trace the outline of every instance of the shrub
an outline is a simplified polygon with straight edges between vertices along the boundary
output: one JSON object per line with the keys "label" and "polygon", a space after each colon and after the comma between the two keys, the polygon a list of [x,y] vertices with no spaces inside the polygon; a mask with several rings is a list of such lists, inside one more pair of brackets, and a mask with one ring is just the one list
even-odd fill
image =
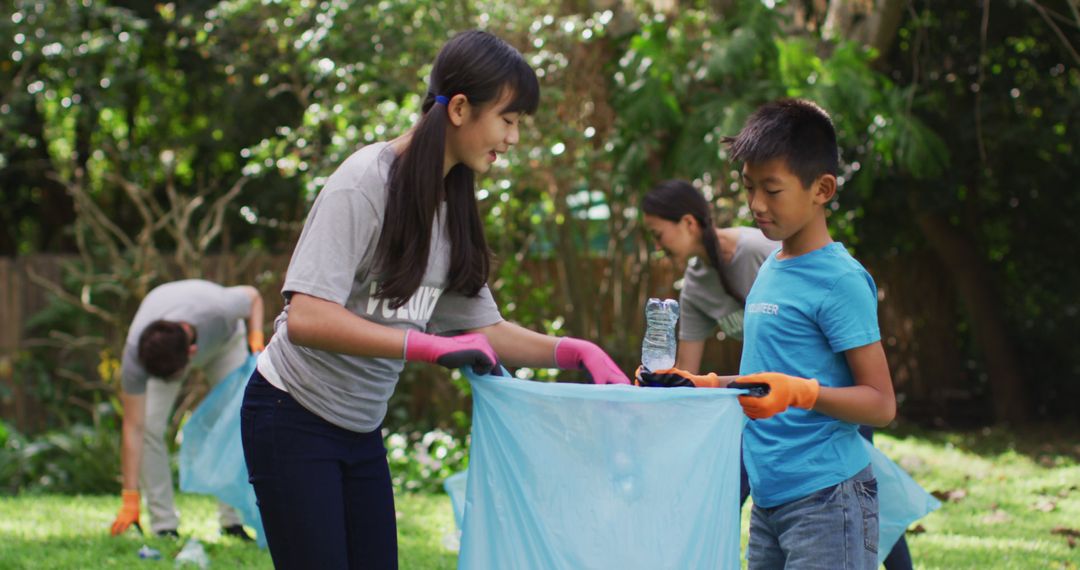
{"label": "shrub", "polygon": [[52,430],[33,437],[26,437],[11,426],[0,421],[0,493],[63,493],[67,494],[94,493],[115,493],[118,488],[117,478],[120,461],[120,439],[114,422],[105,422],[110,425],[91,426],[78,423],[67,428]]}
{"label": "shrub", "polygon": [[463,442],[449,433],[436,429],[425,433],[417,431],[402,433],[391,433],[387,430],[383,431],[391,471],[392,481],[396,491],[417,492],[442,492],[442,483],[445,478],[467,467],[468,459],[467,455],[468,441]]}

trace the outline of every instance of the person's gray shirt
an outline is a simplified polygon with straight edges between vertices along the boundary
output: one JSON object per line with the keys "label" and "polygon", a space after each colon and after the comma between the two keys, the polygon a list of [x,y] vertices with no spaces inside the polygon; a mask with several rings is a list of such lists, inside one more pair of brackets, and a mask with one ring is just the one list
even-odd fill
{"label": "person's gray shirt", "polygon": [[[680,299],[679,340],[698,341],[707,339],[718,325],[726,338],[742,339],[743,327],[743,308],[741,303],[724,288],[718,272],[704,260],[697,258],[691,260],[686,269]],[[738,297],[745,299],[749,293],[761,265],[770,254],[781,246],[780,242],[769,240],[759,229],[740,226],[738,239],[732,261],[723,265],[724,275]]]}
{"label": "person's gray shirt", "polygon": [[149,292],[142,302],[134,317],[128,332],[122,357],[121,372],[121,383],[123,391],[130,394],[144,394],[149,376],[138,358],[138,347],[139,337],[148,325],[157,320],[188,323],[196,329],[197,350],[190,363],[194,367],[201,366],[210,355],[214,354],[214,349],[232,337],[250,314],[252,300],[242,287],[227,288],[208,281],[193,279],[172,282],[158,286]]}
{"label": "person's gray shirt", "polygon": [[[282,292],[288,298],[296,292],[344,305],[349,311],[365,319],[388,327],[439,334],[479,328],[499,323],[502,318],[487,285],[473,298],[447,291],[450,245],[446,224],[445,203],[437,213],[433,226],[429,258],[421,286],[403,307],[391,310],[388,301],[374,296],[378,283],[374,259],[388,195],[387,180],[395,155],[388,142],[370,145],[354,153],[331,175],[312,206],[289,265]],[[293,344],[288,338],[287,317],[290,308],[287,304],[275,322],[275,333],[266,349],[272,366],[272,373],[301,405],[331,423],[356,432],[369,432],[379,427],[405,361],[400,358],[373,358],[323,351]]]}

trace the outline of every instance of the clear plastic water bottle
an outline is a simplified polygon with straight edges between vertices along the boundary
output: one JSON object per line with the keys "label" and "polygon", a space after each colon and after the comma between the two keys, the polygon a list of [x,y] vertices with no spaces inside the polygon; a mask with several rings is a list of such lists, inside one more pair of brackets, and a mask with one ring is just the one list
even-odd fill
{"label": "clear plastic water bottle", "polygon": [[191,538],[176,556],[174,564],[176,568],[190,564],[202,569],[209,568],[210,560],[202,544],[197,539]]}
{"label": "clear plastic water bottle", "polygon": [[650,298],[647,302],[645,310],[646,318],[646,330],[643,338],[641,362],[644,367],[653,371],[673,368],[675,361],[677,344],[675,327],[679,314],[679,303],[673,299],[664,299]]}
{"label": "clear plastic water bottle", "polygon": [[159,550],[150,547],[144,544],[138,551],[137,553],[140,559],[158,560],[161,559],[161,554]]}

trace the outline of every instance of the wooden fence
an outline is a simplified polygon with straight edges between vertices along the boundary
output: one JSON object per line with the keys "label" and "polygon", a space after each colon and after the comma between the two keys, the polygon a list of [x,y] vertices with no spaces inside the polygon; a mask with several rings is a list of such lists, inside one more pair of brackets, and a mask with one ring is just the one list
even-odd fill
{"label": "wooden fence", "polygon": [[[868,261],[867,265],[879,285],[882,336],[900,401],[900,413],[911,419],[951,418],[966,419],[987,413],[963,358],[956,326],[958,309],[952,287],[942,280],[945,273],[931,254],[913,254],[902,257]],[[28,320],[50,305],[50,293],[30,279],[30,272],[57,283],[62,279],[64,264],[75,258],[55,255],[37,255],[14,258],[0,258],[0,415],[22,430],[33,431],[45,424],[45,411],[35,397],[34,379],[20,374],[17,359],[21,351],[41,340],[27,335]],[[225,284],[254,284],[263,292],[268,326],[281,309],[280,285],[288,262],[288,255],[264,255],[241,259],[230,255],[208,257],[202,269],[202,277]],[[438,370],[420,373],[434,381],[408,381],[407,413],[411,416],[439,420],[467,405]],[[706,345],[705,367],[723,373],[737,372],[741,343],[711,340]],[[626,322],[618,322],[607,312],[600,327],[602,337],[641,335],[641,315],[635,315]],[[672,270],[661,264],[649,278],[649,295],[671,296]],[[550,260],[527,263],[525,270],[539,283],[559,283],[553,276],[556,270]],[[623,348],[611,347],[613,357],[625,365],[638,357],[630,341]],[[588,278],[599,279],[611,262],[597,259]],[[185,392],[185,401],[190,405],[201,395],[199,388]],[[553,306],[552,316],[560,312]]]}
{"label": "wooden fence", "polygon": [[[15,258],[0,257],[0,416],[23,431],[35,431],[46,424],[46,411],[34,395],[41,387],[34,384],[41,381],[36,375],[23,372],[19,362],[29,348],[60,345],[55,352],[57,359],[86,359],[88,355],[62,346],[68,338],[59,338],[47,331],[29,332],[30,320],[53,303],[51,291],[37,282],[35,278],[61,284],[66,264],[77,260],[76,256],[37,254]],[[202,270],[202,278],[226,284],[255,284],[263,293],[268,319],[280,312],[283,302],[279,294],[281,279],[288,262],[288,256],[266,255],[240,259],[235,256],[223,255],[206,258]],[[97,328],[82,333],[113,343],[122,332],[101,322]],[[196,399],[206,388],[196,386],[194,391],[185,390],[181,401]],[[53,377],[54,382],[85,382],[75,378]],[[85,369],[96,369],[97,361],[80,362]],[[72,405],[90,405],[70,395]],[[58,369],[73,362],[61,362]]]}

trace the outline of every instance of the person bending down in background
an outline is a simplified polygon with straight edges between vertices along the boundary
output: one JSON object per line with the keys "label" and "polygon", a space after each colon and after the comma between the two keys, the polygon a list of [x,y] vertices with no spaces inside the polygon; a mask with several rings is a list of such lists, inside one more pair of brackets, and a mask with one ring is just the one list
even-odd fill
{"label": "person bending down in background", "polygon": [[[180,388],[193,367],[202,369],[212,387],[244,363],[249,354],[263,350],[263,301],[257,290],[250,286],[225,287],[208,281],[191,279],[167,283],[152,289],[142,302],[130,327],[122,356],[121,373],[121,400],[123,411],[122,444],[122,506],[111,528],[111,534],[118,535],[140,520],[140,488],[150,511],[152,531],[163,536],[178,536],[179,516],[175,507],[170,458],[164,437]],[[219,502],[219,515],[224,534],[250,540],[236,511]]]}

